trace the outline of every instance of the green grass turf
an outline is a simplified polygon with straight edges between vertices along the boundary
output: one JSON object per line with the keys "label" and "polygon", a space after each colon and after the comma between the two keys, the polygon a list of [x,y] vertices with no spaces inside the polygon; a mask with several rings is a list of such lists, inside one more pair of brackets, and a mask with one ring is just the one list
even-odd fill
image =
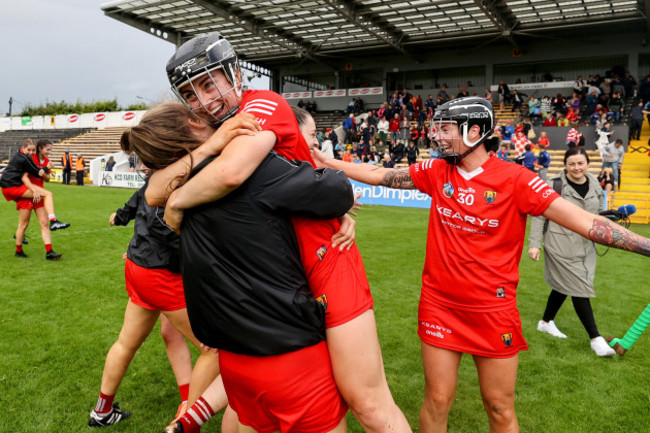
{"label": "green grass turf", "polygon": [[[53,246],[63,257],[59,262],[46,262],[35,215],[27,233],[31,242],[25,248],[30,260],[15,260],[12,235],[18,219],[12,202],[0,205],[0,423],[0,432],[85,432],[88,413],[96,402],[105,354],[118,336],[127,299],[124,287],[122,255],[131,236],[133,227],[108,227],[108,216],[128,199],[134,190],[54,185],[48,186],[55,194],[58,218],[73,225],[69,230],[53,232]],[[528,260],[525,249],[520,267],[519,304],[523,327],[531,351],[521,353],[517,389],[517,412],[522,432],[650,432],[650,331],[644,334],[624,358],[598,359],[590,350],[587,337],[569,301],[561,309],[556,322],[569,339],[559,340],[534,330],[542,314],[549,290],[542,278],[543,264]],[[388,379],[395,399],[415,429],[423,396],[423,378],[416,319],[428,215],[426,210],[367,206],[361,210],[357,226],[358,238],[376,303],[376,314]],[[110,428],[114,432],[159,432],[174,413],[180,400],[157,327],[133,360],[116,398],[123,408],[133,412],[131,419]],[[612,249],[599,260],[593,305],[600,332],[621,337],[650,301],[648,289],[649,258]],[[461,364],[456,401],[450,415],[450,432],[488,432],[488,425],[481,403],[475,367],[467,355]],[[218,432],[220,416],[205,425],[203,432]],[[650,226],[634,225],[631,230],[650,237]],[[362,432],[357,422],[350,416],[350,432]]]}

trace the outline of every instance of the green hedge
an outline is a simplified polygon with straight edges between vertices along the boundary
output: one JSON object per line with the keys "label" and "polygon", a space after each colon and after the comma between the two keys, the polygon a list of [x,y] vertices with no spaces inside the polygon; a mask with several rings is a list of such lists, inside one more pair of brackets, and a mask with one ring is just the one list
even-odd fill
{"label": "green hedge", "polygon": [[69,114],[78,114],[100,112],[109,112],[139,110],[145,110],[149,108],[147,104],[143,103],[133,104],[126,107],[121,107],[118,103],[116,98],[112,100],[87,102],[78,101],[75,103],[69,103],[64,101],[56,102],[51,102],[46,100],[45,105],[41,105],[35,106],[27,103],[20,114],[22,116],[43,116]]}

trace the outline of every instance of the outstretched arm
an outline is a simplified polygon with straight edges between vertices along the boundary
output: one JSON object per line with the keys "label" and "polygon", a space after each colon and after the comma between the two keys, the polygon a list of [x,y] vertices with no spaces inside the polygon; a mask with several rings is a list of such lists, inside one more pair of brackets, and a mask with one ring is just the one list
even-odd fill
{"label": "outstretched arm", "polygon": [[[148,204],[153,207],[164,205],[171,193],[191,170],[195,166],[209,157],[220,154],[226,146],[237,136],[253,136],[261,130],[254,116],[248,113],[241,113],[236,116],[224,122],[214,134],[208,140],[192,152],[164,169],[156,171],[151,177],[145,195]],[[264,157],[270,149],[266,149],[263,153]]]}
{"label": "outstretched arm", "polygon": [[372,185],[381,185],[398,189],[417,189],[410,175],[409,168],[394,169],[386,168],[365,164],[359,164],[349,163],[331,158],[329,158],[321,152],[317,150],[312,151],[315,163],[319,167],[327,167],[343,171],[349,178]]}
{"label": "outstretched arm", "polygon": [[560,197],[553,201],[543,214],[547,218],[566,228],[575,232],[586,238],[598,243],[608,246],[633,252],[647,256],[650,256],[650,239],[645,238],[603,217],[591,213],[579,207]]}

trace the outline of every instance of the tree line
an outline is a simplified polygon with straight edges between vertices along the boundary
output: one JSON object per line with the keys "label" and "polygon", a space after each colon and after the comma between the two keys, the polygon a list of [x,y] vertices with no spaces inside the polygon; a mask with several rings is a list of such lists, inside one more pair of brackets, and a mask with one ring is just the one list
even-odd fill
{"label": "tree line", "polygon": [[126,107],[121,107],[118,103],[116,98],[111,100],[87,102],[78,101],[75,103],[69,103],[65,101],[55,102],[46,101],[45,104],[33,105],[29,103],[25,104],[20,114],[22,116],[45,116],[52,115],[77,114],[100,112],[130,111],[137,110],[146,110],[150,107],[144,102],[140,103],[132,104]]}

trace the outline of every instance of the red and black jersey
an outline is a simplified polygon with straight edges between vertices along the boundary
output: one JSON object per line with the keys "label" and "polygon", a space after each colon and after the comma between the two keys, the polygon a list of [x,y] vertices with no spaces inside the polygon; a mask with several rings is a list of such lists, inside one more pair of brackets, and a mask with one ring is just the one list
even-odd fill
{"label": "red and black jersey", "polygon": [[410,174],[417,188],[433,198],[429,220],[426,256],[423,274],[422,301],[428,300],[454,308],[481,311],[497,310],[515,303],[519,274],[518,267],[521,256],[528,214],[536,216],[542,214],[559,195],[533,172],[521,166],[502,161],[492,156],[482,166],[470,173],[464,172],[456,166],[447,164],[444,160],[428,160],[410,166]]}
{"label": "red and black jersey", "polygon": [[[342,215],[352,206],[353,198],[351,185],[344,173],[328,169],[315,170],[308,163],[290,162],[272,152],[241,186],[223,198],[185,211],[181,233],[182,270],[187,308],[193,331],[197,338],[206,345],[231,352],[255,356],[279,355],[313,345],[324,339],[324,309],[312,296],[304,273],[290,215],[302,215],[312,218],[333,218]],[[210,162],[209,158],[198,166],[196,171]]]}
{"label": "red and black jersey", "polygon": [[38,177],[40,168],[36,164],[32,158],[21,151],[19,151],[11,158],[0,179],[0,187],[5,188],[19,186],[23,185],[22,178],[23,174],[26,173]]}
{"label": "red and black jersey", "polygon": [[[32,159],[37,166],[42,169],[47,173],[51,172],[47,167],[50,160],[47,158],[40,160],[36,154],[32,154]],[[43,178],[29,174],[29,179],[33,184],[40,187],[44,186]]]}

